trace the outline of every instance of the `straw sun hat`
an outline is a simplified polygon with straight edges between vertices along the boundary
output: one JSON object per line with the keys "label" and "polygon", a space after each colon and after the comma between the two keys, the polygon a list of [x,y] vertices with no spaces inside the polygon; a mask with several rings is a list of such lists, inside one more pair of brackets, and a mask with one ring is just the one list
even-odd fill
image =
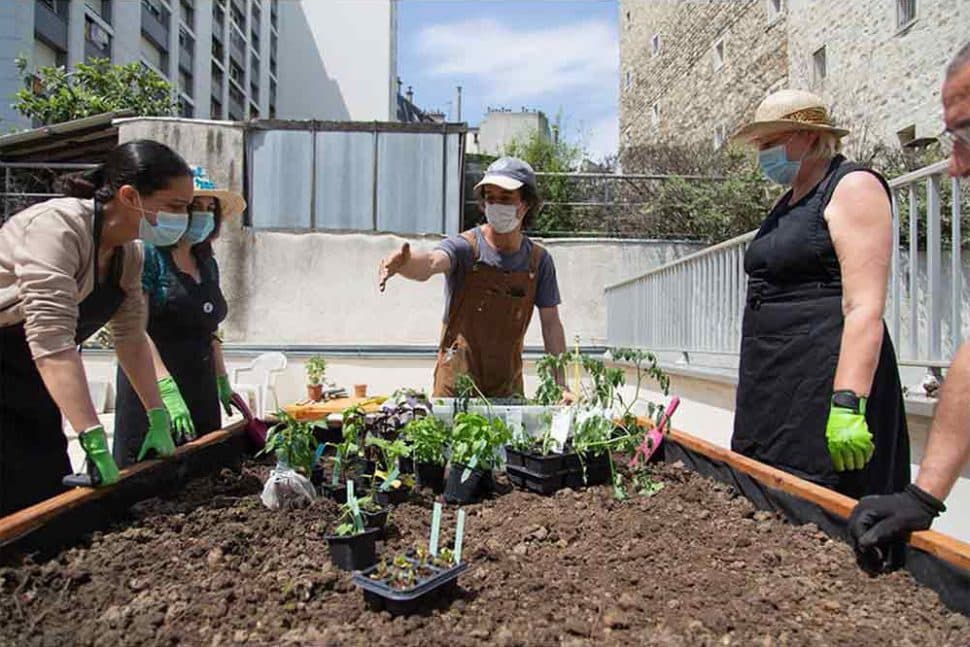
{"label": "straw sun hat", "polygon": [[212,197],[218,199],[222,218],[227,219],[241,215],[247,206],[245,201],[241,195],[233,191],[217,189],[215,184],[208,176],[203,166],[192,166],[194,197]]}
{"label": "straw sun hat", "polygon": [[743,143],[768,136],[791,131],[807,131],[830,132],[838,138],[848,135],[850,131],[832,126],[826,105],[818,96],[805,91],[788,89],[775,92],[763,100],[756,110],[754,120],[735,134],[733,140]]}

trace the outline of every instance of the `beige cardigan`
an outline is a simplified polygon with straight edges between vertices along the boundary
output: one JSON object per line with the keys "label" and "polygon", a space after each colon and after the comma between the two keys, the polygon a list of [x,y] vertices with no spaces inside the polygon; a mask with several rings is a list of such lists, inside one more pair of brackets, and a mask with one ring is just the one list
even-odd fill
{"label": "beige cardigan", "polygon": [[[24,323],[27,341],[33,358],[37,359],[75,347],[78,306],[94,289],[96,271],[93,229],[94,211],[93,201],[74,198],[57,198],[35,205],[16,214],[0,228],[0,327]],[[120,284],[127,296],[109,324],[116,343],[143,334],[147,317],[147,308],[141,285],[143,251],[139,241],[124,244],[124,260]]]}

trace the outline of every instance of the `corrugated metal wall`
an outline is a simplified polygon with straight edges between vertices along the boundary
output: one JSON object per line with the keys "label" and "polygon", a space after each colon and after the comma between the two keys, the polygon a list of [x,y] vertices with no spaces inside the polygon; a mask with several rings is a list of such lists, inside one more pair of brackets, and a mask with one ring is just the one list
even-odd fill
{"label": "corrugated metal wall", "polygon": [[259,229],[379,231],[412,234],[454,234],[459,232],[461,206],[464,127],[450,124],[423,125],[293,122],[269,122],[247,132],[249,216],[252,226]]}

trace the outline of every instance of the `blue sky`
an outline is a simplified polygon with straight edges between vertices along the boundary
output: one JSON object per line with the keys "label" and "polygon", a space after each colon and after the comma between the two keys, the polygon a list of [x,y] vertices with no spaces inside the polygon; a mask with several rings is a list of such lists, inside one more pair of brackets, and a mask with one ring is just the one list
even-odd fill
{"label": "blue sky", "polygon": [[455,85],[463,86],[462,119],[476,126],[489,106],[518,110],[523,106],[544,111],[552,121],[559,112],[564,118],[564,136],[586,147],[594,160],[617,150],[618,48],[616,0],[398,0],[398,73],[406,86],[413,86],[416,104],[423,109],[440,109],[452,117]]}

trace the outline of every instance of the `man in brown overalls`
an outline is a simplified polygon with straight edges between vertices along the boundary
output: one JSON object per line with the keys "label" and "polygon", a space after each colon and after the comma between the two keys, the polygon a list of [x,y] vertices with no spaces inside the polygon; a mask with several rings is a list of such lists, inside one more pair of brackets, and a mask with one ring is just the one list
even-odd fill
{"label": "man in brown overalls", "polygon": [[408,243],[381,261],[379,275],[382,292],[388,279],[396,273],[413,280],[424,281],[437,274],[446,274],[446,311],[434,378],[434,397],[454,396],[456,376],[463,374],[470,376],[485,396],[493,398],[523,395],[522,355],[525,335],[535,306],[539,309],[545,352],[558,355],[566,351],[565,336],[558,310],[561,301],[552,256],[522,233],[523,226],[538,210],[541,205],[532,168],[522,160],[505,156],[492,163],[474,191],[488,223],[442,241],[433,251],[412,252]]}

